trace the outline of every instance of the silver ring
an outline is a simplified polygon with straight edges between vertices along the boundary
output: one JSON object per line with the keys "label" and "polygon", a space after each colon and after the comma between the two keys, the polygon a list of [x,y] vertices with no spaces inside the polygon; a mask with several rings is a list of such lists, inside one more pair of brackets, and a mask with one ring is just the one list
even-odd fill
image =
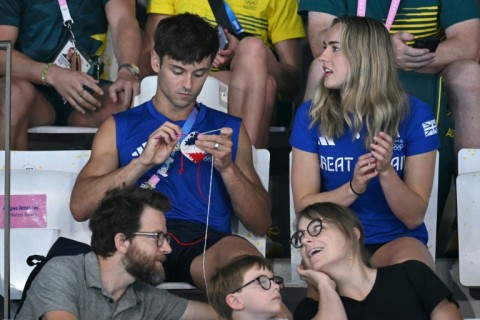
{"label": "silver ring", "polygon": [[79,94],[80,97],[82,97],[85,90],[86,89],[82,89],[82,90]]}
{"label": "silver ring", "polygon": [[214,148],[216,150],[220,149],[219,148],[219,143],[217,143],[219,142],[215,143]]}

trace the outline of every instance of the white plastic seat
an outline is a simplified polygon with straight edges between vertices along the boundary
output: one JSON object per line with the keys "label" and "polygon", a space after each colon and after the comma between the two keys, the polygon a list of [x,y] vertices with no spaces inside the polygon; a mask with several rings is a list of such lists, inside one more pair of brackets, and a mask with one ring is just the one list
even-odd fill
{"label": "white plastic seat", "polygon": [[[20,299],[25,282],[32,269],[26,265],[26,258],[33,254],[45,255],[58,237],[62,236],[84,242],[89,243],[90,235],[87,222],[76,222],[73,218],[69,208],[70,196],[77,174],[73,172],[41,170],[32,170],[12,169],[10,189],[11,199],[11,215],[16,214],[20,216],[31,215],[33,221],[39,223],[39,228],[20,227],[11,229],[11,237],[10,268],[11,294],[12,299]],[[3,206],[4,185],[2,183],[0,190],[2,197],[1,205]],[[0,171],[0,180],[5,181],[5,171]],[[3,277],[3,253],[0,262],[2,279]],[[42,225],[44,214],[46,218],[46,226]],[[15,217],[11,217],[11,222],[15,221]]]}
{"label": "white plastic seat", "polygon": [[480,287],[480,203],[479,199],[480,189],[480,149],[461,149],[458,154],[458,175],[456,179],[457,212],[458,228],[459,266],[459,273],[460,283],[467,287]]}
{"label": "white plastic seat", "polygon": [[[434,259],[435,260],[436,241],[437,219],[438,182],[439,158],[438,150],[437,152],[433,183],[428,205],[424,221],[429,237],[427,245],[429,251]],[[296,249],[291,246],[291,276],[293,286],[297,285],[306,286],[305,282],[301,280],[296,270],[296,266],[301,263],[300,249]],[[291,187],[291,183],[289,183],[290,203],[290,236],[295,232],[295,224],[296,214],[294,209],[292,188]],[[290,151],[289,158],[290,167],[289,174],[289,181],[291,181],[292,154]]]}

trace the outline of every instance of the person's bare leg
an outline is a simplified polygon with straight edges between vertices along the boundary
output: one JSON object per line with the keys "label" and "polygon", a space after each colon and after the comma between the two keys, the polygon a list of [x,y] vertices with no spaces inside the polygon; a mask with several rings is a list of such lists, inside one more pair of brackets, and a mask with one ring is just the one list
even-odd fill
{"label": "person's bare leg", "polygon": [[306,101],[312,99],[315,92],[319,85],[321,78],[322,80],[323,74],[323,65],[321,61],[317,58],[318,59],[313,59],[309,69],[306,87],[303,101]]}
{"label": "person's bare leg", "polygon": [[480,148],[480,65],[474,61],[460,61],[451,64],[445,68],[442,74],[448,94],[448,102],[454,116],[455,124],[455,136],[454,143],[455,155],[457,155],[459,150],[463,148]]}
{"label": "person's bare leg", "polygon": [[[16,78],[12,78],[11,85],[11,136],[10,145],[12,150],[26,150],[28,147],[28,128],[31,127],[45,125],[51,125],[55,119],[54,109],[44,97],[30,82],[22,80]],[[4,95],[5,89],[5,78],[0,78],[0,85],[0,149],[5,150],[5,99]]]}
{"label": "person's bare leg", "polygon": [[203,263],[203,254],[199,255],[193,260],[190,268],[190,272],[193,280],[196,287],[202,290],[205,290],[205,278],[207,282],[219,268],[225,265],[235,257],[246,254],[256,255],[261,256],[261,254],[248,240],[235,236],[230,236],[223,238],[206,251],[205,260],[205,274],[204,276]]}
{"label": "person's bare leg", "polygon": [[[230,114],[237,116],[242,117],[246,128],[253,145],[258,148],[262,148],[266,147],[265,141],[268,141],[268,129],[273,105],[266,104],[274,102],[276,96],[267,98],[268,63],[267,62],[268,54],[266,50],[270,50],[264,44],[262,40],[254,37],[247,37],[239,43],[236,54],[231,64],[231,74],[229,84],[229,96],[228,109]],[[272,94],[269,89],[268,95]]]}
{"label": "person's bare leg", "polygon": [[385,244],[376,251],[372,256],[371,261],[374,266],[378,267],[387,266],[403,262],[409,260],[417,260],[424,263],[433,270],[435,270],[435,263],[433,258],[425,245],[418,240],[412,237],[402,237]]}

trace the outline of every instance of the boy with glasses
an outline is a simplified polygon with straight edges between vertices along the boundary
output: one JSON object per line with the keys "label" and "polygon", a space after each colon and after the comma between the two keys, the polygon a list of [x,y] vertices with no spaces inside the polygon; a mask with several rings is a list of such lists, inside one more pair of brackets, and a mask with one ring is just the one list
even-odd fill
{"label": "boy with glasses", "polygon": [[207,289],[207,292],[210,304],[223,319],[235,320],[246,319],[271,319],[282,309],[282,302],[279,290],[283,288],[283,277],[273,275],[273,270],[270,264],[262,257],[251,255],[243,255],[236,258],[219,270],[212,278]]}

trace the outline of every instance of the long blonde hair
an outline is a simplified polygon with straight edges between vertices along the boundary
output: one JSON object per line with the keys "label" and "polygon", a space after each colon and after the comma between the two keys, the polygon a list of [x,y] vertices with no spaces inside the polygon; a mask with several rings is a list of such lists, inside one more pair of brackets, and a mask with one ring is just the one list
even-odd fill
{"label": "long blonde hair", "polygon": [[367,149],[373,141],[373,137],[381,131],[385,132],[395,139],[401,122],[409,111],[406,94],[400,82],[394,60],[394,55],[388,32],[381,22],[370,18],[353,16],[347,17],[335,18],[331,25],[342,24],[340,42],[343,52],[349,63],[349,74],[342,90],[325,88],[322,81],[315,93],[310,111],[311,127],[317,123],[321,125],[321,134],[332,139],[343,135],[346,124],[354,133],[354,138],[366,126],[367,133],[364,142]]}

